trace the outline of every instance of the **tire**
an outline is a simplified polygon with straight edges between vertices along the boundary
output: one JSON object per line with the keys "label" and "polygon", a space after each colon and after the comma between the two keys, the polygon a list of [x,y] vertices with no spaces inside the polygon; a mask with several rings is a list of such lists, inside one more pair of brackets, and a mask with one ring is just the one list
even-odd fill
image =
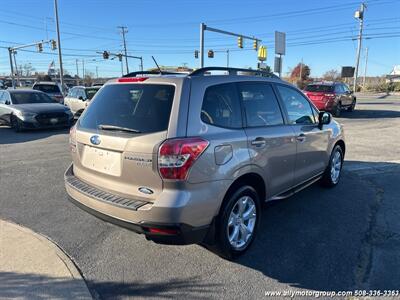
{"label": "tire", "polygon": [[338,102],[334,109],[332,113],[335,117],[339,117],[341,113],[342,107],[340,102]]}
{"label": "tire", "polygon": [[[216,245],[218,254],[227,259],[231,260],[243,254],[249,247],[253,241],[256,234],[261,216],[261,210],[259,197],[255,189],[250,186],[246,185],[240,187],[235,191],[227,196],[221,208],[216,224]],[[249,217],[245,219],[244,214]]]}
{"label": "tire", "polygon": [[351,105],[347,110],[347,111],[352,112],[355,110],[356,103],[356,99],[353,99],[353,101]]}
{"label": "tire", "polygon": [[15,116],[11,116],[11,128],[14,129],[15,132],[21,132],[22,130],[20,124],[18,120]]}
{"label": "tire", "polygon": [[335,186],[339,183],[340,180],[344,157],[342,148],[338,145],[336,145],[332,151],[330,158],[329,163],[325,171],[321,180],[321,182],[322,186],[326,187],[331,188]]}

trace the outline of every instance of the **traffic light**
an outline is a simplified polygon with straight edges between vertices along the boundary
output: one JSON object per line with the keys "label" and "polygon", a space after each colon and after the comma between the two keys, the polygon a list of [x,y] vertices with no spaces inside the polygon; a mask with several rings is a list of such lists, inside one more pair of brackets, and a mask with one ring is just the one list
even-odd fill
{"label": "traffic light", "polygon": [[194,52],[194,56],[197,60],[199,56],[199,51],[197,50],[195,50]]}
{"label": "traffic light", "polygon": [[238,46],[239,48],[243,48],[243,38],[244,37],[240,36],[238,38]]}
{"label": "traffic light", "polygon": [[208,53],[208,58],[213,58],[214,56],[214,51],[213,50],[209,50]]}
{"label": "traffic light", "polygon": [[38,52],[42,52],[43,50],[43,44],[42,43],[38,43],[37,46],[37,50]]}
{"label": "traffic light", "polygon": [[55,40],[51,40],[51,48],[52,50],[56,50],[57,48],[57,42]]}
{"label": "traffic light", "polygon": [[256,50],[258,49],[258,42],[259,41],[255,40],[253,42],[253,49]]}
{"label": "traffic light", "polygon": [[109,53],[106,51],[104,51],[103,54],[103,59],[108,59],[109,57]]}

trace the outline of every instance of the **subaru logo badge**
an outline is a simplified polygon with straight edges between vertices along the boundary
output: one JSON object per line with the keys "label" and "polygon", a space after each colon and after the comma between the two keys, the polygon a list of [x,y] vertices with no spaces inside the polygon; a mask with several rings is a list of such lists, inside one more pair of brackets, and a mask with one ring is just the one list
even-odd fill
{"label": "subaru logo badge", "polygon": [[95,145],[99,145],[101,141],[99,136],[97,135],[95,135],[90,138],[90,142]]}

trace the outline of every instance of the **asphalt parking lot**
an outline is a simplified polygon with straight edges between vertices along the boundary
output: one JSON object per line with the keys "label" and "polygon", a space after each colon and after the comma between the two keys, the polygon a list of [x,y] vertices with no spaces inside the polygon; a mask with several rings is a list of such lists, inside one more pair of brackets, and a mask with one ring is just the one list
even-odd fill
{"label": "asphalt parking lot", "polygon": [[329,191],[315,185],[288,199],[268,204],[263,212],[261,229],[255,242],[247,253],[235,262],[226,261],[199,245],[181,246],[165,246],[146,241],[144,237],[110,224],[105,223],[82,211],[68,201],[64,187],[63,174],[70,162],[68,147],[68,131],[64,130],[15,133],[7,127],[0,127],[0,218],[21,224],[50,238],[70,255],[81,271],[93,296],[104,299],[135,298],[213,298],[226,299],[241,298],[258,299],[264,297],[265,291],[276,291],[305,289],[319,291],[335,291],[364,289],[399,290],[400,273],[400,96],[360,97],[356,111],[352,113],[344,112],[338,120],[344,125],[347,141],[347,149],[344,173],[339,186]]}

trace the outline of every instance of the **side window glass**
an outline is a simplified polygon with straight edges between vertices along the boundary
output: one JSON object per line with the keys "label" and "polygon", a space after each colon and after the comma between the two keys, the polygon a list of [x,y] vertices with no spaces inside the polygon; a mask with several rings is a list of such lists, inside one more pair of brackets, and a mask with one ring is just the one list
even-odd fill
{"label": "side window glass", "polygon": [[11,101],[10,97],[8,93],[9,92],[3,92],[2,101],[3,99],[4,103],[8,101]]}
{"label": "side window glass", "polygon": [[75,98],[76,93],[76,89],[74,88],[72,88],[69,92],[68,96],[72,98]]}
{"label": "side window glass", "polygon": [[334,90],[335,93],[340,93],[338,94],[343,93],[342,89],[340,85],[335,85]]}
{"label": "side window glass", "polygon": [[348,85],[342,84],[342,89],[343,87],[344,92],[347,92],[345,93],[349,92],[349,90],[347,86]]}
{"label": "side window glass", "polygon": [[0,104],[5,104],[5,99],[3,97],[4,92],[1,92],[0,90]]}
{"label": "side window glass", "polygon": [[312,106],[312,109],[314,117],[315,122],[318,123],[319,121],[319,113],[317,109]]}
{"label": "side window glass", "polygon": [[279,125],[284,124],[282,114],[274,92],[270,84],[252,82],[254,83],[239,83],[239,93],[241,97],[245,112],[248,127]]}
{"label": "side window glass", "polygon": [[241,128],[242,126],[241,109],[237,93],[235,84],[228,83],[230,84],[224,84],[212,86],[206,89],[202,104],[201,115],[201,120],[206,123],[216,126],[231,128]]}
{"label": "side window glass", "polygon": [[78,98],[81,97],[82,99],[86,99],[86,97],[85,93],[83,89],[79,89],[78,92]]}
{"label": "side window glass", "polygon": [[288,114],[290,124],[315,124],[314,115],[311,106],[307,99],[299,92],[292,88],[287,87],[282,85],[276,85],[282,99]]}

